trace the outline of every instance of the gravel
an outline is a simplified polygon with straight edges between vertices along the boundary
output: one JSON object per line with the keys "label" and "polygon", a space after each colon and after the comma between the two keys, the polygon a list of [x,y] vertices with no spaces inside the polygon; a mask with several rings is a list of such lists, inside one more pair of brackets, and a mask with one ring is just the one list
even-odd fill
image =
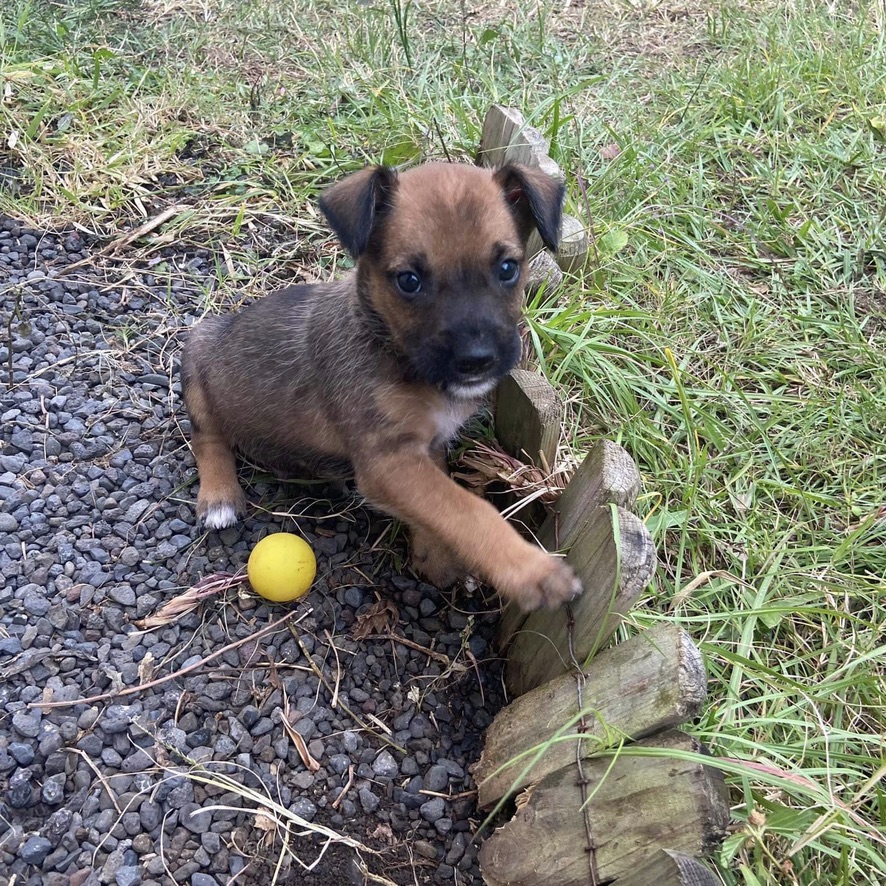
{"label": "gravel", "polygon": [[[0,870],[20,886],[158,886],[173,881],[194,886],[254,886],[270,882],[282,843],[271,816],[256,817],[254,802],[231,787],[272,798],[280,809],[372,848],[371,854],[333,843],[310,873],[287,853],[277,883],[310,886],[363,883],[362,867],[397,884],[480,884],[470,768],[481,752],[483,731],[501,703],[499,665],[490,658],[497,616],[478,595],[445,594],[397,570],[406,553],[389,542],[389,520],[366,511],[347,487],[316,488],[316,500],[304,499],[304,490],[244,469],[250,502],[259,505],[240,526],[205,534],[196,524],[193,507],[195,468],[181,431],[187,428],[175,366],[183,334],[202,314],[217,263],[207,251],[160,250],[144,265],[88,263],[90,244],[79,232],[49,235],[0,216],[0,834]],[[195,611],[147,632],[136,624],[206,575],[239,570],[260,537],[279,530],[300,532],[318,553],[318,580],[288,628],[252,641],[258,631],[290,610],[233,589],[208,599]],[[355,633],[379,599],[394,603],[393,629],[408,640],[450,657],[453,667],[395,640],[360,640]],[[310,864],[323,844],[294,827],[289,839],[293,853]],[[191,665],[189,674],[121,696],[88,701],[89,696],[121,693]],[[239,640],[247,641],[203,665],[205,657]]]}

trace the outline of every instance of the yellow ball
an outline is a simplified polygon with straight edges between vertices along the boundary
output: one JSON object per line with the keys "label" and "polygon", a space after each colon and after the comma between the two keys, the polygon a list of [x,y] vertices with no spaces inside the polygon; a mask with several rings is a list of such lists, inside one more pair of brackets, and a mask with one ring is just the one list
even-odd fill
{"label": "yellow ball", "polygon": [[301,537],[288,533],[274,533],[260,540],[250,554],[247,565],[247,575],[254,590],[263,597],[274,602],[287,602],[295,600],[307,593],[313,582],[316,572],[316,558],[311,548]]}

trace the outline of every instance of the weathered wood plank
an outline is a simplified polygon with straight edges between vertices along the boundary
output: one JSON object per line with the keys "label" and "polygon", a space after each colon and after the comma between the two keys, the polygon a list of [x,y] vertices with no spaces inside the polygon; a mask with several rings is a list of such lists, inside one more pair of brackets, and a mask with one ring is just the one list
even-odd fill
{"label": "weathered wood plank", "polygon": [[[568,551],[587,528],[590,521],[599,517],[598,510],[601,505],[614,504],[629,510],[635,503],[641,484],[640,475],[634,462],[622,447],[608,440],[601,440],[586,456],[538,533],[539,540],[546,549]],[[503,613],[498,632],[499,649],[505,650],[518,631],[525,625],[528,615],[514,606],[507,606]],[[586,589],[595,594],[600,593],[599,582],[592,577],[590,581],[585,577]]]}
{"label": "weathered wood plank", "polygon": [[585,458],[572,478],[539,533],[540,542],[550,550],[569,550],[601,506],[612,503],[631,511],[641,487],[641,479],[636,465],[631,457],[621,446],[605,439],[598,442]]}
{"label": "weathered wood plank", "polygon": [[584,225],[577,219],[572,216],[564,215],[561,227],[560,240],[556,256],[557,263],[564,272],[573,273],[579,270],[585,265],[589,249],[589,237]]}
{"label": "weathered wood plank", "polygon": [[552,256],[547,251],[540,251],[529,261],[529,276],[526,287],[527,293],[531,298],[542,287],[544,286],[546,295],[550,295],[563,281],[563,272]]}
{"label": "weathered wood plank", "polygon": [[[607,506],[598,508],[584,526],[569,551],[567,558],[584,584],[584,591],[571,605],[574,620],[573,637],[575,653],[579,662],[584,663],[601,648],[647,585],[654,569],[656,555],[648,530],[638,517],[622,508]],[[518,695],[543,684],[567,670],[568,642],[567,607],[554,610],[538,610],[529,614],[510,643],[505,678],[510,692]]]}
{"label": "weathered wood plank", "polygon": [[[584,671],[585,747],[588,755],[600,749],[600,743],[615,734],[637,739],[674,727],[695,716],[706,697],[707,678],[700,653],[682,628],[662,623],[624,643],[598,654]],[[483,752],[473,772],[478,788],[478,806],[488,809],[504,796],[575,761],[575,741],[558,741],[549,745],[526,775],[521,775],[533,757],[514,758],[543,744],[556,735],[578,735],[578,723],[564,730],[564,725],[574,720],[579,711],[576,675],[569,672],[519,697],[496,715],[485,736]]]}
{"label": "weathered wood plank", "polygon": [[671,850],[662,849],[655,853],[638,869],[633,870],[617,880],[617,886],[721,886],[722,882],[705,864],[690,856]]}
{"label": "weathered wood plank", "polygon": [[554,465],[561,428],[563,406],[556,392],[547,380],[538,373],[521,369],[515,369],[499,383],[496,396],[495,415],[496,437],[503,448],[515,457],[542,467]]}
{"label": "weathered wood plank", "polygon": [[[720,772],[696,762],[673,757],[601,756],[584,763],[590,795],[587,812],[595,845],[594,860],[599,882],[619,881],[641,867],[663,846],[695,858],[710,853],[722,839],[730,816],[726,791]],[[547,777],[518,797],[515,818],[498,830],[482,845],[479,856],[486,886],[588,886],[589,867],[582,807],[582,798],[575,766],[568,766]],[[677,751],[701,751],[698,741],[681,732],[667,732],[641,742],[635,747],[662,748]]]}
{"label": "weathered wood plank", "polygon": [[486,115],[481,136],[477,159],[479,164],[484,166],[493,167],[502,165],[505,161],[506,152],[516,134],[527,125],[524,116],[516,109],[498,105],[492,105]]}
{"label": "weathered wood plank", "polygon": [[478,154],[478,163],[485,166],[499,166],[506,162],[514,162],[539,168],[556,178],[563,180],[563,174],[558,165],[549,156],[550,147],[548,142],[538,130],[528,125],[522,113],[516,109],[494,104],[488,111],[484,122]]}
{"label": "weathered wood plank", "polygon": [[[538,168],[555,178],[563,181],[564,175],[559,166],[549,155],[550,145],[540,132],[527,124],[523,115],[516,109],[493,104],[487,113],[484,123],[477,159],[480,165],[492,167],[508,162],[519,163]],[[585,262],[588,249],[586,233],[582,224],[573,218],[567,221],[565,216],[562,231],[563,249],[558,251],[557,258],[563,270],[574,270]],[[542,251],[543,245],[539,234],[533,230],[527,245],[527,255],[532,256]]]}
{"label": "weathered wood plank", "polygon": [[[541,462],[539,454],[543,453],[547,466],[554,466],[564,407],[552,387],[543,376],[530,370],[514,369],[499,385],[496,391],[494,415],[496,437],[503,448],[516,458],[528,458],[537,464]],[[509,639],[525,621],[528,613],[510,604],[504,610],[499,628],[499,647],[504,649]],[[535,519],[539,522],[544,519],[544,509],[540,506],[524,515],[524,519]]]}

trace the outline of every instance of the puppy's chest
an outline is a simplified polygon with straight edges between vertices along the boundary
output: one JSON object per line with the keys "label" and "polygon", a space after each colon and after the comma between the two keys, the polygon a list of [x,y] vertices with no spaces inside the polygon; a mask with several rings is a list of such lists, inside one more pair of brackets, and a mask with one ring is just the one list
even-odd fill
{"label": "puppy's chest", "polygon": [[380,433],[390,441],[409,440],[419,444],[423,448],[439,448],[453,440],[462,426],[478,407],[477,401],[451,399],[426,386],[407,386],[396,384],[377,389],[375,395],[376,406],[383,417]]}
{"label": "puppy's chest", "polygon": [[430,416],[433,432],[432,446],[443,446],[454,440],[463,424],[473,415],[477,408],[476,404],[457,401],[442,401],[431,410]]}

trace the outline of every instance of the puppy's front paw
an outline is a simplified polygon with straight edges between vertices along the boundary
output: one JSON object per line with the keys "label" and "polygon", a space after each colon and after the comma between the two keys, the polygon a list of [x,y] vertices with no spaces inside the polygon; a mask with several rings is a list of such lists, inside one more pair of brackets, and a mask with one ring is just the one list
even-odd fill
{"label": "puppy's front paw", "polygon": [[507,585],[498,587],[499,592],[525,611],[529,611],[543,607],[554,608],[573,599],[582,592],[581,582],[565,561],[536,550],[519,571],[515,580]]}
{"label": "puppy's front paw", "polygon": [[246,502],[245,495],[238,489],[239,495],[220,499],[204,499],[198,495],[197,513],[199,520],[205,528],[219,530],[234,525],[246,512]]}

